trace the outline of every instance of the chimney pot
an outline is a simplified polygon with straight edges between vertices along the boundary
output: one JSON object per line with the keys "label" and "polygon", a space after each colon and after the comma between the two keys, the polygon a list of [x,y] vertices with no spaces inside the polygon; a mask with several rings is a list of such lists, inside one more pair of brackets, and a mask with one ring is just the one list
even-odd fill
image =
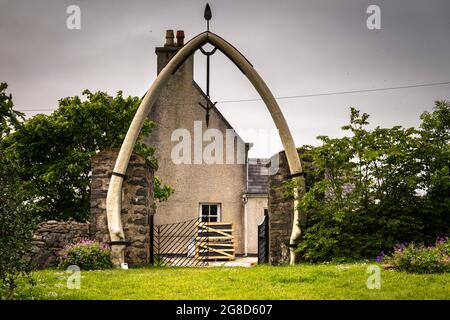
{"label": "chimney pot", "polygon": [[166,30],[166,42],[164,46],[165,47],[173,47],[175,46],[174,41],[174,31],[172,30]]}
{"label": "chimney pot", "polygon": [[182,30],[178,30],[176,34],[177,41],[177,45],[178,47],[182,47],[184,44],[184,36],[185,38],[184,31]]}

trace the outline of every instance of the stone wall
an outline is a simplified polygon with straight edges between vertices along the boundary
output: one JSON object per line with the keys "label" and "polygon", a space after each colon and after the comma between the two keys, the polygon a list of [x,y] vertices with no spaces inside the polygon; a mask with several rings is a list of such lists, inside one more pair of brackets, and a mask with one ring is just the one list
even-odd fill
{"label": "stone wall", "polygon": [[[125,250],[125,261],[131,265],[141,265],[149,263],[150,255],[150,240],[149,242],[150,228],[149,219],[154,210],[153,207],[153,171],[148,161],[140,156],[133,154],[131,157],[124,181],[122,191],[122,223],[124,230],[126,241],[130,241]],[[103,242],[110,242],[110,238],[108,228],[106,210],[106,197],[111,176],[119,150],[115,149],[109,149],[99,153],[91,159],[91,165],[92,169],[91,192],[91,229],[92,237],[97,240]]]}
{"label": "stone wall", "polygon": [[46,268],[56,264],[56,253],[66,245],[76,242],[83,239],[90,239],[90,223],[68,222],[59,222],[52,220],[50,220],[39,225],[39,226],[33,237],[32,248],[32,261],[36,264],[38,268]]}
{"label": "stone wall", "polygon": [[289,242],[292,229],[293,219],[294,199],[286,196],[287,191],[283,184],[287,181],[287,177],[290,173],[286,156],[284,150],[273,157],[272,158],[272,162],[278,154],[279,167],[278,172],[273,175],[269,175],[269,195],[268,199],[269,219],[269,262],[274,265],[289,264]]}

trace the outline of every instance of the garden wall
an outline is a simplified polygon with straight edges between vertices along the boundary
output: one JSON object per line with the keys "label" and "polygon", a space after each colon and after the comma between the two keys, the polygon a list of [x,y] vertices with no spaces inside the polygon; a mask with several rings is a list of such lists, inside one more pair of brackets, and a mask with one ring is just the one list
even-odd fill
{"label": "garden wall", "polygon": [[[91,160],[92,177],[91,182],[91,219],[90,223],[48,221],[39,225],[33,237],[32,250],[32,259],[38,268],[48,268],[56,263],[56,253],[66,245],[76,242],[82,239],[91,239],[106,243],[110,243],[106,212],[106,199],[109,183],[119,150],[115,149],[108,149],[97,154]],[[154,213],[153,192],[153,170],[149,162],[143,157],[133,154],[131,157],[122,188],[122,222],[126,239],[129,243],[125,250],[125,261],[131,265],[141,265],[148,264],[150,259],[150,243],[149,239],[150,233],[150,215]]]}
{"label": "garden wall", "polygon": [[40,224],[33,237],[32,246],[32,259],[38,268],[46,268],[56,264],[56,252],[63,248],[67,244],[90,238],[90,223],[68,222],[60,222],[52,220]]}

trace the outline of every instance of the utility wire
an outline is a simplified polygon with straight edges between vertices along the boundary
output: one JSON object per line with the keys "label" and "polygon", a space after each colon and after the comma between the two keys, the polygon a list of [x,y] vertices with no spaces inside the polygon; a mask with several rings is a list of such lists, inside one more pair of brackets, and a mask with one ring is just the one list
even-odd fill
{"label": "utility wire", "polygon": [[[303,98],[324,96],[339,95],[352,94],[359,93],[372,92],[393,90],[413,88],[422,87],[427,87],[445,85],[450,85],[450,82],[440,82],[436,83],[432,83],[420,84],[404,86],[391,87],[368,89],[358,90],[333,92],[313,94],[300,95],[286,96],[277,97],[274,99],[279,100],[290,99]],[[219,101],[219,103],[233,103],[244,102],[261,101],[261,98],[252,99],[232,100]]]}
{"label": "utility wire", "polygon": [[[275,97],[276,100],[282,100],[303,98],[316,97],[337,95],[341,95],[361,93],[374,92],[394,90],[415,88],[424,87],[429,87],[446,85],[450,85],[450,81],[446,82],[442,82],[419,84],[403,86],[389,87],[357,90],[345,91],[341,91],[322,93],[313,94],[297,95],[287,96]],[[251,102],[262,101],[262,98],[254,98],[252,99],[228,100],[218,101],[218,103],[223,104],[232,103]],[[19,111],[25,112],[34,111],[52,111],[55,109],[16,109]]]}

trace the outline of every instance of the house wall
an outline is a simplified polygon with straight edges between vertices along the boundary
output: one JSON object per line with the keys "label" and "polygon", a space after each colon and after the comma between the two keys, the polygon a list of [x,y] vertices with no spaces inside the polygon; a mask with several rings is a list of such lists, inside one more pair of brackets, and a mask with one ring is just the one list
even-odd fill
{"label": "house wall", "polygon": [[268,209],[268,200],[267,196],[248,196],[246,205],[247,217],[247,254],[252,255],[256,255],[258,252],[258,226],[262,221],[264,217],[264,209]]}
{"label": "house wall", "polygon": [[[246,188],[246,164],[175,164],[171,158],[172,148],[180,142],[171,140],[171,136],[174,130],[181,128],[188,129],[193,142],[194,136],[194,121],[202,121],[202,132],[206,131],[205,110],[198,105],[199,101],[205,104],[205,99],[194,83],[193,78],[193,66],[194,60],[191,56],[174,75],[162,92],[159,98],[153,107],[149,116],[156,124],[156,129],[145,139],[146,143],[156,148],[156,156],[159,162],[159,168],[155,173],[162,181],[175,189],[175,193],[170,197],[168,201],[157,204],[155,219],[155,224],[173,223],[195,218],[199,216],[199,204],[204,202],[221,203],[221,221],[233,223],[236,250],[238,254],[243,253],[243,208],[242,196]],[[226,129],[232,128],[218,111],[214,109],[210,113],[210,119],[209,128],[219,129],[224,135],[223,145],[226,146],[225,135]],[[156,48],[158,73],[176,52],[177,48],[167,47]],[[203,148],[211,142],[202,142]],[[193,147],[191,157],[193,163],[194,159]],[[224,151],[224,162],[226,155]],[[244,142],[239,138],[240,143]]]}

